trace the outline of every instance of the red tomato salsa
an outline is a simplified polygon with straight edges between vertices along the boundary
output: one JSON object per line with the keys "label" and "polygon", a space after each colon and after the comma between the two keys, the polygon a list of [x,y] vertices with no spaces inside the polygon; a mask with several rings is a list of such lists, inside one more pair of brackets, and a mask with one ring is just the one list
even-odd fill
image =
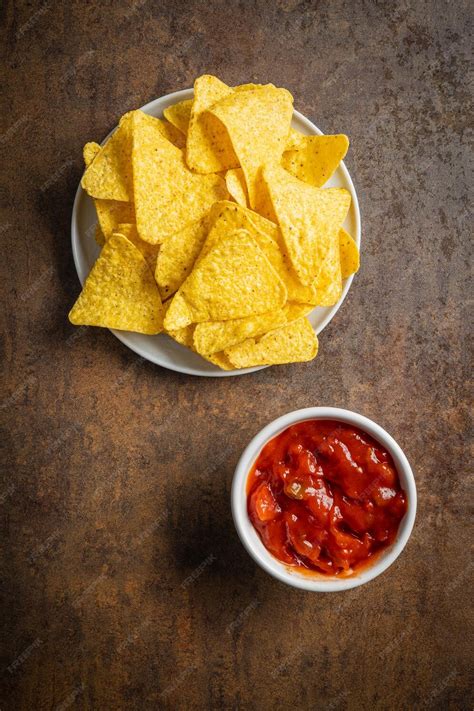
{"label": "red tomato salsa", "polygon": [[340,422],[327,420],[309,420],[291,426],[267,443],[258,457],[248,477],[247,488],[249,517],[267,549],[278,559],[288,565],[332,575],[348,575],[365,564],[378,552],[393,542],[407,507],[405,492],[401,488],[397,472],[390,454],[377,442],[360,429]]}

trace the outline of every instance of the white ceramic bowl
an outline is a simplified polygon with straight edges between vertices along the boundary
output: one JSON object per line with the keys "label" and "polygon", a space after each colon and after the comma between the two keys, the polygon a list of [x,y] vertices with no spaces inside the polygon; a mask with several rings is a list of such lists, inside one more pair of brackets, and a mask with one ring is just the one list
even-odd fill
{"label": "white ceramic bowl", "polygon": [[[224,371],[163,334],[153,336],[111,329],[112,333],[129,348],[144,358],[160,366],[176,371],[192,375],[218,377],[225,377],[250,373],[261,369],[261,367]],[[79,280],[83,284],[98,256],[100,250],[94,239],[95,226],[97,219],[92,199],[85,192],[79,183],[73,207],[71,226],[72,252]],[[348,171],[342,161],[325,187],[343,187],[351,193],[351,206],[343,226],[352,235],[360,250],[361,235],[360,214],[356,191]],[[318,335],[334,316],[342,304],[349,290],[353,279],[353,274],[344,281],[341,296],[338,302],[330,307],[316,307],[308,317],[316,333]],[[173,104],[183,100],[193,98],[193,89],[184,89],[156,99],[140,108],[143,112],[162,119],[164,109]],[[293,113],[292,126],[304,135],[323,134],[312,122],[297,111]]]}
{"label": "white ceramic bowl", "polygon": [[[373,421],[357,413],[343,409],[328,407],[312,407],[291,412],[275,420],[262,429],[253,439],[243,453],[237,465],[232,483],[231,502],[233,518],[239,536],[244,546],[255,562],[271,575],[283,582],[295,587],[314,592],[334,592],[346,590],[365,584],[385,571],[398,557],[407,543],[415,521],[417,499],[415,481],[411,467],[401,448],[385,430]],[[248,516],[246,487],[248,475],[255,461],[265,444],[288,427],[298,422],[316,419],[330,419],[353,425],[368,433],[391,454],[398,473],[401,485],[407,496],[407,511],[400,524],[397,536],[393,544],[378,554],[372,563],[349,577],[342,577],[303,573],[280,562],[266,549]]]}

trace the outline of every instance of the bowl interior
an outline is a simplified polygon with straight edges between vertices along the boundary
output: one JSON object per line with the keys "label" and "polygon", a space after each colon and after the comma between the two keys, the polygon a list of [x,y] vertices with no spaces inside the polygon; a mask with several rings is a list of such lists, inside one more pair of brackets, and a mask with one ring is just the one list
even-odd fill
{"label": "bowl interior", "polygon": [[[404,453],[392,437],[375,422],[359,414],[338,408],[320,407],[308,408],[290,413],[279,418],[265,427],[249,444],[238,463],[232,486],[232,510],[235,524],[242,543],[254,560],[270,574],[285,583],[307,590],[326,592],[342,591],[356,587],[367,582],[380,574],[390,566],[401,553],[411,533],[416,515],[416,488],[412,470]],[[370,564],[349,576],[344,577],[302,572],[280,562],[266,549],[248,516],[246,487],[249,473],[265,444],[293,424],[316,419],[329,419],[353,425],[365,431],[381,444],[390,452],[398,473],[401,485],[407,495],[407,511],[400,523],[396,539],[391,545],[376,555]]]}

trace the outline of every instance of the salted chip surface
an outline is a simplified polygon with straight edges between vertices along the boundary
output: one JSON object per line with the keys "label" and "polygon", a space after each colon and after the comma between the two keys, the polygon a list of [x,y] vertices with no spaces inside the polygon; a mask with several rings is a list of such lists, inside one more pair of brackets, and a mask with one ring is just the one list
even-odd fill
{"label": "salted chip surface", "polygon": [[245,176],[249,198],[249,204],[253,209],[256,205],[257,199],[256,195],[260,169],[267,162],[279,163],[288,137],[293,109],[293,96],[285,89],[279,89],[270,84],[255,89],[235,92],[217,102],[209,110],[226,128],[234,150]]}
{"label": "salted chip surface", "polygon": [[228,194],[224,180],[216,175],[198,175],[191,172],[186,165],[182,152],[168,141],[157,127],[149,122],[142,112],[136,111],[134,115],[134,142],[132,155],[133,165],[134,197],[137,229],[141,238],[153,244],[163,242],[166,238],[190,224],[199,221],[216,201],[226,198]]}
{"label": "salted chip surface", "polygon": [[318,347],[318,339],[309,321],[304,317],[287,325],[267,333],[258,339],[251,339],[224,351],[231,363],[237,368],[244,368],[262,365],[271,365],[295,362],[302,362],[311,360],[317,355]]}
{"label": "salted chip surface", "polygon": [[322,187],[333,174],[346,154],[349,146],[349,141],[346,135],[340,134],[338,135],[321,135],[303,136],[299,144],[293,149],[285,151],[282,157],[281,164],[286,170],[304,182],[317,187]]}
{"label": "salted chip surface", "polygon": [[193,101],[192,98],[188,100],[184,100],[168,107],[164,109],[163,113],[168,122],[172,124],[186,136],[187,135]]}
{"label": "salted chip surface", "polygon": [[117,226],[114,234],[121,234],[134,244],[137,247],[144,257],[153,273],[154,273],[156,265],[157,257],[159,250],[159,246],[150,244],[141,239],[139,235],[135,224],[127,223],[122,223]]}
{"label": "salted chip surface", "polygon": [[287,252],[292,265],[301,283],[307,286],[311,285],[318,275],[332,241],[337,234],[347,214],[351,198],[347,190],[334,188],[322,189],[307,185],[277,165],[265,166],[263,174],[280,227]]}
{"label": "salted chip surface", "polygon": [[360,266],[360,257],[357,245],[353,238],[341,227],[339,234],[339,239],[340,253],[342,280],[357,272]]}
{"label": "salted chip surface", "polygon": [[243,318],[224,321],[206,322],[197,324],[194,331],[194,348],[200,355],[210,355],[224,350],[249,338],[259,336],[287,322],[285,309],[283,308],[272,312]]}
{"label": "salted chip surface", "polygon": [[224,352],[216,353],[210,355],[206,355],[201,357],[217,366],[223,370],[227,371],[235,369],[235,368],[230,361]]}
{"label": "salted chip surface", "polygon": [[101,149],[101,147],[98,143],[94,142],[89,142],[84,145],[83,152],[83,158],[86,169],[90,165],[96,156],[97,156]]}
{"label": "salted chip surface", "polygon": [[269,312],[282,307],[287,300],[287,292],[285,287],[253,237],[246,230],[237,230],[223,235],[210,248],[206,255],[199,259],[191,273],[174,297],[165,317],[165,326],[167,330],[174,330],[192,323],[234,319]]}
{"label": "salted chip surface", "polygon": [[109,200],[128,201],[132,200],[132,166],[131,162],[132,142],[132,116],[134,112],[129,112],[120,119],[119,126],[101,149],[84,173],[81,183],[84,190],[92,197]]}
{"label": "salted chip surface", "polygon": [[233,229],[245,229],[254,237],[267,258],[285,285],[288,293],[288,300],[305,304],[316,304],[316,290],[314,285],[303,286],[297,277],[285,252],[280,231],[277,226],[254,211],[228,201],[221,201],[212,207],[209,216],[210,230],[203,248],[203,256],[213,242],[217,240],[223,233]]}
{"label": "salted chip surface", "polygon": [[154,277],[144,257],[134,244],[122,235],[113,235],[104,246],[87,279],[81,293],[69,314],[70,322],[77,325],[92,325],[147,334],[156,334],[162,330],[163,312],[162,304]]}
{"label": "salted chip surface", "polygon": [[94,202],[100,227],[103,234],[106,240],[110,238],[119,224],[128,223],[133,223],[135,220],[135,212],[133,203],[127,202],[121,202],[113,200],[107,200],[95,199]]}
{"label": "salted chip surface", "polygon": [[177,291],[190,273],[206,239],[208,229],[206,216],[199,221],[190,224],[178,232],[169,236],[162,244],[156,261],[155,277],[159,287],[161,298],[166,299]]}
{"label": "salted chip surface", "polygon": [[155,120],[160,122],[161,130],[164,137],[168,140],[174,145],[180,149],[185,148],[186,142],[186,138],[180,130],[167,120],[155,119]]}
{"label": "salted chip surface", "polygon": [[235,168],[227,171],[225,175],[225,179],[228,191],[230,195],[236,203],[244,207],[248,207],[248,195],[245,177],[241,168]]}
{"label": "salted chip surface", "polygon": [[223,171],[234,167],[238,167],[239,163],[225,127],[207,110],[217,102],[229,95],[234,93],[233,89],[212,75],[203,75],[194,82],[194,95],[187,135],[186,156],[187,164],[191,169],[200,173],[210,173]]}
{"label": "salted chip surface", "polygon": [[342,292],[342,279],[340,253],[339,238],[339,231],[335,231],[330,239],[327,252],[318,275],[315,281],[315,285],[317,296],[317,305],[322,306],[330,306],[336,304],[340,297]]}
{"label": "salted chip surface", "polygon": [[96,224],[95,229],[94,236],[96,243],[101,247],[105,246],[104,245],[106,240],[104,235],[101,229],[99,224]]}

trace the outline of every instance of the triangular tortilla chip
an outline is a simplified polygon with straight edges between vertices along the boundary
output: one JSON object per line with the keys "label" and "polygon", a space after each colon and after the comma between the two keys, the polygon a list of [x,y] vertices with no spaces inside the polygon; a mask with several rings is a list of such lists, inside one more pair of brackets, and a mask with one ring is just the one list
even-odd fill
{"label": "triangular tortilla chip", "polygon": [[287,295],[286,289],[255,240],[246,230],[238,230],[222,236],[196,264],[193,270],[173,299],[165,317],[165,326],[167,330],[181,328],[191,323],[241,318],[278,309],[284,305]]}
{"label": "triangular tortilla chip", "polygon": [[243,318],[224,321],[203,322],[196,325],[194,332],[194,348],[200,355],[211,355],[242,342],[247,339],[257,337],[286,323],[286,313],[284,308],[272,312]]}
{"label": "triangular tortilla chip", "polygon": [[225,175],[225,179],[228,191],[231,196],[236,203],[244,207],[248,207],[248,195],[245,177],[241,168],[235,168],[227,171]]}
{"label": "triangular tortilla chip", "polygon": [[170,143],[142,112],[136,111],[134,115],[134,143],[132,156],[133,162],[134,196],[137,229],[141,238],[153,244],[163,242],[168,236],[201,219],[207,212],[213,203],[228,196],[225,183],[219,176],[213,175],[203,176],[192,173],[186,166],[182,152]]}
{"label": "triangular tortilla chip", "polygon": [[342,290],[342,279],[340,253],[339,238],[339,231],[333,233],[329,243],[328,250],[318,275],[314,283],[316,289],[318,306],[332,306],[339,300]]}
{"label": "triangular tortilla chip", "polygon": [[321,187],[329,180],[346,154],[349,146],[349,141],[346,135],[341,134],[337,135],[321,135],[305,136],[296,149],[286,150],[282,157],[281,164],[286,170],[304,182],[316,187]]}
{"label": "triangular tortilla chip", "polygon": [[193,101],[192,98],[188,100],[184,100],[168,107],[163,112],[166,119],[186,136],[187,135]]}
{"label": "triangular tortilla chip", "polygon": [[250,206],[254,209],[257,201],[256,194],[259,172],[262,165],[268,162],[279,163],[288,137],[293,109],[293,98],[287,90],[275,88],[272,84],[251,90],[235,92],[219,101],[210,108],[209,112],[221,121],[226,128],[236,155],[244,173],[248,191]]}
{"label": "triangular tortilla chip", "polygon": [[311,360],[317,355],[318,347],[318,339],[309,321],[304,317],[290,324],[269,332],[257,340],[251,339],[224,351],[231,363],[237,368],[244,368],[265,365],[271,365],[295,362],[302,362]]}
{"label": "triangular tortilla chip", "polygon": [[102,199],[122,201],[130,201],[132,197],[131,153],[132,147],[132,118],[133,112],[129,112],[120,119],[119,126],[105,144],[84,173],[81,183],[84,190],[92,197]]}
{"label": "triangular tortilla chip", "polygon": [[162,330],[163,310],[157,286],[150,268],[140,251],[127,239],[121,235],[113,235],[105,244],[86,281],[81,293],[69,315],[70,322],[76,325],[92,325],[147,334],[156,334]]}
{"label": "triangular tortilla chip", "polygon": [[160,247],[146,242],[140,238],[135,224],[126,223],[122,223],[117,226],[114,233],[123,235],[125,237],[137,247],[144,257],[153,273],[155,272],[157,257]]}
{"label": "triangular tortilla chip", "polygon": [[106,240],[110,238],[119,224],[130,223],[134,223],[135,219],[135,213],[133,203],[129,202],[121,202],[114,200],[107,200],[95,199],[94,202],[100,227],[103,234]]}
{"label": "triangular tortilla chip", "polygon": [[161,246],[156,263],[155,277],[159,287],[161,298],[166,299],[176,292],[190,273],[206,239],[208,229],[207,218],[205,217],[199,221],[191,224],[167,238]]}
{"label": "triangular tortilla chip", "polygon": [[356,273],[358,271],[360,264],[360,257],[357,245],[351,236],[342,228],[340,229],[339,236],[340,255],[342,279],[345,279],[352,274]]}
{"label": "triangular tortilla chip", "polygon": [[332,240],[338,233],[350,206],[350,194],[345,189],[321,189],[310,186],[297,179],[279,166],[265,166],[263,174],[280,227],[289,258],[301,283],[308,286],[312,284],[317,276],[328,251]]}
{"label": "triangular tortilla chip", "polygon": [[83,152],[83,157],[86,168],[89,166],[101,150],[101,146],[95,142],[89,142],[84,145]]}
{"label": "triangular tortilla chip", "polygon": [[200,173],[210,173],[222,171],[239,165],[226,130],[215,117],[207,112],[210,107],[221,99],[233,93],[233,89],[211,75],[203,75],[194,82],[194,100],[192,106],[187,136],[186,155],[187,164],[191,169]]}
{"label": "triangular tortilla chip", "polygon": [[290,264],[285,252],[280,231],[276,225],[255,212],[228,201],[221,201],[213,206],[209,215],[209,233],[200,256],[204,255],[211,245],[224,233],[232,230],[243,229],[248,231],[254,237],[267,258],[287,288],[289,301],[307,304],[316,303],[316,290],[313,285],[303,286],[299,281]]}

